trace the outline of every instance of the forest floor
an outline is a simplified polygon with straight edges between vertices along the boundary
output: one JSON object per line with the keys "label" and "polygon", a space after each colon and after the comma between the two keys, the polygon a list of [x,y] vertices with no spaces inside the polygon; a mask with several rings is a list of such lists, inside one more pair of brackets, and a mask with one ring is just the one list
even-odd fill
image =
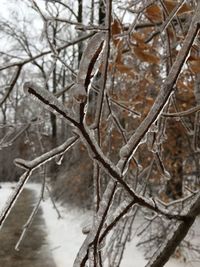
{"label": "forest floor", "polygon": [[[58,219],[58,215],[49,197],[42,204],[31,226],[21,244],[20,251],[16,252],[14,248],[18,240],[23,229],[23,224],[25,223],[38,199],[41,185],[28,184],[19,198],[2,228],[0,234],[0,266],[9,267],[71,267],[78,251],[85,237],[82,233],[82,227],[88,224],[88,218],[91,218],[91,212],[65,205],[65,208],[58,203],[56,205],[63,218]],[[142,251],[137,248],[137,244],[139,239],[135,234],[133,240],[128,242],[122,262],[121,267],[141,267],[146,265],[146,261],[144,258]],[[186,262],[172,258],[164,267],[200,267],[200,262],[195,260],[195,256],[192,260],[190,255],[190,260]],[[8,184],[1,184],[2,188],[0,190],[0,209],[3,207],[14,185]],[[196,229],[199,228],[199,221],[196,225]],[[199,240],[200,236],[196,235],[196,239]],[[199,232],[195,230],[196,234]]]}

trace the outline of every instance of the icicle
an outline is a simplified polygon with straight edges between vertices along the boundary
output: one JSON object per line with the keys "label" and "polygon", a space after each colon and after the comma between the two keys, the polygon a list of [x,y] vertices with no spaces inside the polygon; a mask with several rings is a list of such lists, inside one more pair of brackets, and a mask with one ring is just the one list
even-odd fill
{"label": "icicle", "polygon": [[125,175],[127,172],[129,168],[130,159],[126,164],[124,168],[123,167],[122,176],[126,176]]}
{"label": "icicle", "polygon": [[61,165],[64,157],[64,154],[63,154],[59,156],[56,156],[55,161],[57,165]]}

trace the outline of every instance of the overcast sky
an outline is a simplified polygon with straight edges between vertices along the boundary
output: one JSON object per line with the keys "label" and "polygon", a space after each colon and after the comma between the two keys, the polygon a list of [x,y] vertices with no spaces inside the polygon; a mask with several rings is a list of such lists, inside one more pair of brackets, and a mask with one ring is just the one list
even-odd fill
{"label": "overcast sky", "polygon": [[1,18],[3,16],[4,17],[8,17],[8,11],[9,1],[4,0],[0,0],[0,12]]}
{"label": "overcast sky", "polygon": [[[41,30],[43,26],[42,20],[40,16],[34,11],[30,8],[27,8],[27,6],[23,0],[0,0],[0,17],[9,21],[10,21],[14,22],[19,20],[15,18],[17,18],[21,19],[26,18],[32,21],[32,27],[38,30],[38,29]],[[37,1],[39,2],[43,4],[43,1]]]}

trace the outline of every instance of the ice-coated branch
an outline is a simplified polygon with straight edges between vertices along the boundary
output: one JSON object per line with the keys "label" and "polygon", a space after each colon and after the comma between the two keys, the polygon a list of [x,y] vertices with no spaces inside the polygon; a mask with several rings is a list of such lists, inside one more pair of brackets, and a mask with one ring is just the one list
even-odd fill
{"label": "ice-coated branch", "polygon": [[[72,122],[76,126],[80,129],[79,135],[82,137],[83,142],[86,143],[86,147],[88,148],[91,158],[97,160],[98,162],[104,169],[107,172],[122,185],[127,192],[137,201],[139,205],[142,205],[154,210],[156,209],[153,202],[147,199],[142,198],[133,191],[122,178],[118,168],[116,168],[112,162],[107,158],[104,155],[102,151],[96,142],[95,138],[93,138],[87,130],[81,125],[77,124],[74,120],[70,118],[62,105],[55,96],[46,90],[43,89],[32,83],[27,82],[29,83],[25,83],[24,88],[25,92],[29,94],[44,104],[47,109],[51,111],[56,111],[56,113],[62,115],[66,119]],[[51,156],[55,156],[61,154],[60,150],[57,152],[55,149],[47,153],[42,156],[31,161],[27,161],[20,159],[16,159],[15,164],[25,169],[34,169],[47,161],[51,159]]]}
{"label": "ice-coated branch", "polygon": [[103,32],[98,32],[89,40],[86,48],[84,51],[80,62],[79,69],[77,76],[77,83],[80,84],[85,85],[83,84],[87,83],[87,76],[89,80],[90,79],[91,73],[97,60],[102,50],[104,41],[105,41],[105,33]]}
{"label": "ice-coated branch", "polygon": [[119,169],[106,157],[98,145],[94,137],[87,128],[83,128],[82,126],[78,126],[81,127],[77,133],[78,134],[88,150],[89,155],[93,160],[97,161],[100,165],[105,171],[107,173],[115,180],[118,181],[121,186],[128,192],[130,196],[137,200],[139,204],[144,205],[149,208],[154,209],[154,203],[151,201],[147,199],[141,198],[130,188],[128,184],[124,181]]}
{"label": "ice-coated branch", "polygon": [[113,228],[119,221],[123,216],[127,214],[130,209],[134,206],[135,202],[134,200],[128,203],[127,203],[126,199],[119,207],[114,215],[115,216],[113,220],[114,221],[111,221],[103,232],[101,236],[100,237],[100,242],[104,239],[110,230],[113,229]]}
{"label": "ice-coated branch", "polygon": [[8,85],[6,89],[7,91],[3,97],[0,101],[0,106],[2,106],[5,102],[9,96],[13,89],[15,85],[16,84],[19,77],[21,73],[22,67],[22,66],[17,64],[16,66],[17,66],[15,73],[14,73],[11,81],[9,87]]}
{"label": "ice-coated branch", "polygon": [[200,213],[200,193],[197,194],[197,195],[190,205],[184,209],[183,213],[186,213],[187,219],[187,220],[181,222],[179,221],[172,225],[171,229],[170,234],[168,237],[161,246],[156,252],[150,260],[145,267],[157,267],[164,266],[164,264],[168,261],[170,257],[174,252],[176,248],[185,237],[194,222],[196,218]]}
{"label": "ice-coated branch", "polygon": [[95,220],[89,233],[83,243],[78,253],[74,263],[72,267],[76,267],[85,266],[85,264],[88,258],[88,251],[90,246],[92,245],[96,238],[98,238],[101,229],[103,225],[102,224],[104,221],[107,214],[108,210],[110,206],[110,201],[112,198],[116,188],[117,184],[118,183],[114,182],[116,183],[110,182],[106,188],[106,194],[104,193],[103,197],[103,201],[101,201],[101,205],[100,206]]}
{"label": "ice-coated branch", "polygon": [[198,105],[190,109],[184,111],[172,113],[164,113],[163,111],[162,116],[167,117],[180,117],[192,115],[194,113],[198,112],[200,109],[200,105]]}
{"label": "ice-coated branch", "polygon": [[18,240],[18,241],[15,246],[15,250],[18,251],[21,249],[19,248],[25,235],[27,231],[30,227],[32,223],[34,218],[37,213],[44,194],[45,184],[45,178],[44,178],[41,190],[39,199],[37,203],[31,213],[27,221],[23,226],[23,230]]}
{"label": "ice-coated branch", "polygon": [[[141,206],[163,215],[170,219],[184,220],[187,219],[183,214],[183,216],[176,213],[170,212],[166,209],[160,206],[152,199],[148,199],[138,194],[124,181],[119,169],[107,158],[104,155],[94,138],[86,128],[81,128],[78,133],[88,150],[89,155],[92,159],[97,161],[104,170],[125,189],[133,199],[134,203],[136,203]],[[74,263],[74,267],[83,266],[83,265],[87,259],[89,245],[96,239],[99,232],[102,226],[101,223],[105,213],[106,213],[109,206],[108,204],[115,191],[117,184],[115,181],[111,180],[108,185],[102,197],[99,207],[98,213],[97,213],[95,222],[91,230],[80,249],[78,254]]]}
{"label": "ice-coated branch", "polygon": [[28,123],[26,125],[9,140],[9,137],[15,132],[14,128],[10,134],[9,132],[7,136],[6,134],[5,137],[0,140],[0,148],[4,148],[9,146],[13,144],[12,143],[18,139],[31,125],[32,124]]}
{"label": "ice-coated branch", "polygon": [[46,183],[45,187],[47,191],[53,206],[53,207],[55,210],[57,214],[57,218],[60,219],[62,218],[62,216],[56,204],[52,195],[52,193],[48,185]]}
{"label": "ice-coated branch", "polygon": [[162,113],[163,109],[167,103],[171,94],[174,90],[174,86],[178,78],[182,68],[189,54],[192,45],[199,31],[200,15],[200,7],[199,5],[193,17],[190,27],[184,40],[181,48],[177,55],[176,59],[171,68],[169,74],[166,79],[162,86],[158,95],[151,109],[146,117],[129,140],[126,145],[121,148],[121,159],[119,163],[120,168],[123,172],[142,139],[151,126],[159,117]]}
{"label": "ice-coated branch", "polygon": [[110,48],[111,32],[111,24],[112,14],[111,16],[112,10],[112,5],[111,1],[107,0],[106,6],[107,10],[106,14],[105,23],[108,30],[105,36],[105,45],[103,57],[103,64],[102,69],[100,91],[98,96],[97,107],[96,109],[94,122],[92,126],[93,129],[95,129],[99,127],[100,122],[102,113],[103,103],[105,92],[106,85],[107,79],[107,75],[109,63]]}
{"label": "ice-coated branch", "polygon": [[[99,58],[100,54],[102,50],[105,37],[105,33],[103,32],[98,32],[89,40],[85,50],[84,51],[81,59],[79,68],[78,73],[76,78],[76,82],[71,89],[73,97],[79,104],[84,103],[87,101],[87,93],[89,84],[92,77],[92,72],[94,71],[94,67],[98,58]],[[84,115],[83,113],[82,116]]]}
{"label": "ice-coated branch", "polygon": [[56,157],[61,155],[69,150],[78,140],[79,139],[78,136],[74,136],[69,139],[61,145],[49,151],[38,157],[33,160],[30,161],[17,158],[14,162],[18,167],[28,170],[34,170],[52,159]]}
{"label": "ice-coated branch", "polygon": [[[112,177],[118,181],[135,200],[139,205],[147,207],[149,204],[149,208],[153,206],[153,210],[159,213],[167,215],[171,220],[173,216],[163,208],[162,212],[155,201],[151,202],[149,199],[146,203],[146,199],[142,197],[137,195],[124,181],[119,173],[123,174],[127,164],[131,158],[135,150],[140,143],[142,139],[151,126],[159,117],[163,109],[167,103],[170,96],[173,91],[174,84],[175,84],[181,71],[183,65],[188,56],[191,46],[195,38],[198,33],[199,26],[196,20],[194,18],[181,48],[176,59],[166,80],[165,81],[157,98],[149,113],[125,146],[122,149],[120,154],[121,158],[117,166],[119,171],[117,173],[104,162],[99,157],[95,158]],[[100,224],[101,220],[99,219],[104,213],[107,206],[105,204],[110,195],[113,191],[116,185],[113,181],[110,181],[100,203],[100,205],[96,221],[91,231],[88,235],[85,241],[78,254],[75,262],[73,267],[84,266],[87,256],[88,251],[88,247],[94,239],[97,234]],[[177,215],[173,218],[177,219],[187,221],[187,217]],[[199,12],[197,12],[194,17],[199,20],[198,15]],[[89,154],[95,157],[96,153],[93,149],[93,153]],[[84,138],[87,142],[90,138],[88,139],[84,134]],[[90,141],[87,147],[92,148]]]}
{"label": "ice-coated branch", "polygon": [[[153,199],[149,199],[139,195],[128,185],[121,174],[119,167],[114,165],[104,154],[98,145],[94,137],[86,127],[85,128],[81,125],[79,125],[79,129],[77,132],[83,142],[88,150],[88,153],[92,160],[93,160],[97,161],[99,165],[103,168],[108,175],[109,175],[122,186],[129,195],[130,197],[134,199],[136,203],[153,211],[157,212],[166,216],[171,219],[175,218],[179,220],[185,220],[184,216],[180,216],[177,214],[169,213],[169,211],[164,209],[161,210],[157,205]],[[113,180],[113,185],[110,187],[114,186],[114,181]]]}
{"label": "ice-coated branch", "polygon": [[117,106],[124,110],[126,110],[132,114],[133,114],[133,116],[141,117],[141,114],[138,112],[127,107],[121,103],[115,100],[110,97],[109,96],[109,101],[113,103]]}
{"label": "ice-coated branch", "polygon": [[51,112],[55,113],[62,116],[63,117],[68,121],[71,122],[76,125],[76,123],[69,115],[67,110],[63,105],[52,93],[47,90],[46,90],[31,82],[26,82],[24,85],[24,91],[27,95],[32,97],[34,101],[35,100],[38,101],[43,107]]}
{"label": "ice-coated branch", "polygon": [[5,207],[2,212],[0,216],[0,226],[2,226],[8,215],[15,203],[20,194],[23,189],[24,186],[28,180],[33,170],[39,167],[48,161],[54,158],[59,155],[64,153],[72,147],[78,140],[78,136],[74,136],[58,147],[50,151],[31,161],[27,161],[22,159],[16,159],[15,162],[16,165],[24,169],[26,169],[26,171],[20,178],[10,197],[6,203]]}

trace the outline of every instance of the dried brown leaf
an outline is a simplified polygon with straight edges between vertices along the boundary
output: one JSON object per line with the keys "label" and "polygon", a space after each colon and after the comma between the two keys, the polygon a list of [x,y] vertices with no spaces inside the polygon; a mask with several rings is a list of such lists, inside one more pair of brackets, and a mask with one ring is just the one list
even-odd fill
{"label": "dried brown leaf", "polygon": [[132,38],[135,42],[136,40],[137,46],[138,46],[144,49],[148,49],[150,46],[149,44],[145,44],[146,37],[143,33],[135,32],[132,34]]}
{"label": "dried brown leaf", "polygon": [[137,57],[139,59],[142,61],[147,62],[153,64],[158,64],[160,62],[160,58],[157,56],[153,54],[151,53],[153,52],[146,51],[142,49],[139,47],[134,47],[133,51],[134,53]]}
{"label": "dried brown leaf", "polygon": [[119,72],[125,74],[133,76],[135,76],[134,73],[134,69],[133,68],[122,63],[120,64],[116,64],[115,66]]}
{"label": "dried brown leaf", "polygon": [[158,22],[162,21],[163,17],[162,15],[162,11],[160,7],[158,5],[154,4],[155,5],[152,5],[146,8],[145,12],[148,19],[156,23],[157,22]]}
{"label": "dried brown leaf", "polygon": [[120,22],[118,20],[114,19],[112,24],[111,26],[111,30],[112,40],[115,46],[117,46],[120,41],[118,37],[117,39],[117,35],[121,33],[122,32],[122,28]]}
{"label": "dried brown leaf", "polygon": [[198,58],[194,60],[189,60],[189,64],[190,68],[192,71],[192,72],[196,74],[200,73],[200,58]]}

